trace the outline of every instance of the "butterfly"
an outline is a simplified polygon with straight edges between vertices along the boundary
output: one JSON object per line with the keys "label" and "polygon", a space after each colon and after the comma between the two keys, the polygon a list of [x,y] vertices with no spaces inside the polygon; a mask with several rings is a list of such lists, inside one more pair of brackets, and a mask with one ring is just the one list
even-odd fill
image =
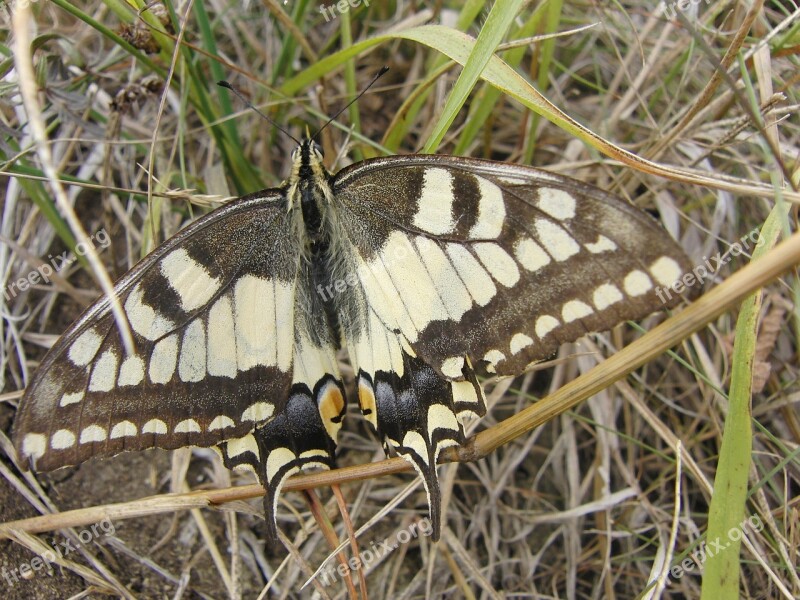
{"label": "butterfly", "polygon": [[434,540],[441,530],[440,490],[435,466],[442,449],[466,443],[462,419],[485,414],[485,397],[478,376],[514,376],[554,353],[561,344],[678,303],[677,295],[662,303],[658,291],[675,283],[691,265],[680,247],[648,214],[598,188],[530,167],[447,155],[404,155],[364,160],[332,174],[324,167],[322,148],[310,137],[293,150],[291,175],[278,187],[241,197],[196,220],[154,250],[115,284],[115,292],[130,326],[135,349],[126,352],[107,297],[100,298],[56,341],[26,388],[14,426],[15,447],[23,467],[49,470],[119,453],[150,448],[217,447],[227,467],[253,469],[265,489],[264,506],[269,539],[278,540],[275,516],[279,490],[288,477],[304,468],[333,468],[337,435],[345,415],[348,392],[337,362],[337,350],[346,347],[355,375],[355,398],[386,450],[408,460],[421,476],[427,494]]}

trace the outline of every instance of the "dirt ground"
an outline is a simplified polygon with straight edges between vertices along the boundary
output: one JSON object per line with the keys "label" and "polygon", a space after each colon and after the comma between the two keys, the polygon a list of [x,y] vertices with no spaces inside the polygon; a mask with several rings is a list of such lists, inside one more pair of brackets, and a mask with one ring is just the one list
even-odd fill
{"label": "dirt ground", "polygon": [[[111,565],[122,583],[139,598],[170,598],[175,594],[175,584],[184,573],[191,569],[191,583],[182,598],[222,598],[227,594],[191,514],[183,511],[170,519],[161,515],[114,522],[100,522],[95,526],[72,530],[77,536],[77,543],[69,543],[63,531],[46,535],[40,538],[61,552],[66,559],[89,564],[80,550],[99,557],[103,563]],[[168,481],[157,481],[158,473],[170,473],[169,452],[154,450],[141,453],[125,453],[109,459],[89,461],[79,466],[36,476],[61,511],[137,499],[150,492],[154,494],[168,490]],[[86,582],[73,572],[55,565],[49,569],[43,564],[38,570],[27,570],[23,565],[35,566],[33,553],[13,542],[0,539],[0,586],[5,600],[68,598],[87,590]],[[0,522],[37,516],[31,506],[4,478],[0,478]],[[224,539],[224,519],[220,513],[211,509],[202,511],[215,539]],[[254,577],[245,570],[241,579],[243,593],[248,597],[258,593]],[[8,431],[11,410],[0,404],[1,429]],[[166,577],[157,574],[135,555],[152,560]],[[201,486],[203,474],[199,469],[189,476]],[[108,535],[113,535],[121,543],[119,547],[107,544]],[[88,540],[89,544],[79,549],[81,540]],[[21,576],[20,570],[29,572]]]}

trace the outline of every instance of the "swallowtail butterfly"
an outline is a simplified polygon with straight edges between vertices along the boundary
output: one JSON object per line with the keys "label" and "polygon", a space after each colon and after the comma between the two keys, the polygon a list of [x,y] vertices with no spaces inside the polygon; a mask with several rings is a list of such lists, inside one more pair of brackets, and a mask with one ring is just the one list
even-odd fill
{"label": "swallowtail butterfly", "polygon": [[237,199],[195,221],[152,252],[119,281],[115,288],[132,330],[136,351],[126,355],[107,297],[100,298],[64,334],[46,356],[26,389],[14,428],[15,447],[23,465],[46,471],[123,451],[191,446],[218,447],[227,467],[251,467],[267,491],[264,502],[270,538],[277,539],[275,513],[279,489],[288,476],[306,467],[331,468],[348,395],[335,356],[345,346],[354,368],[358,403],[384,444],[412,463],[424,482],[435,537],[440,529],[440,494],[435,465],[443,448],[465,443],[462,417],[485,414],[485,398],[477,375],[513,376],[554,353],[559,345],[665,307],[656,294],[658,286],[671,286],[690,267],[678,245],[645,213],[595,187],[530,167],[442,155],[407,155],[366,160],[332,174],[325,169],[319,144],[306,138],[292,154],[292,173],[282,185]]}

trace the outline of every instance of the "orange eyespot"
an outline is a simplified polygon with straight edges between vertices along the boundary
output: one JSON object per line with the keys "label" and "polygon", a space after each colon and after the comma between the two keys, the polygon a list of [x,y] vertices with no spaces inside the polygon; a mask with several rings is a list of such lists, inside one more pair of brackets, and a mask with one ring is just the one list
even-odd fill
{"label": "orange eyespot", "polygon": [[344,416],[345,402],[344,396],[338,386],[334,382],[329,382],[320,391],[318,397],[318,404],[323,423],[331,438],[335,441]]}
{"label": "orange eyespot", "polygon": [[373,426],[377,429],[377,415],[376,398],[372,386],[362,378],[360,378],[358,386],[358,395],[359,403],[362,413]]}

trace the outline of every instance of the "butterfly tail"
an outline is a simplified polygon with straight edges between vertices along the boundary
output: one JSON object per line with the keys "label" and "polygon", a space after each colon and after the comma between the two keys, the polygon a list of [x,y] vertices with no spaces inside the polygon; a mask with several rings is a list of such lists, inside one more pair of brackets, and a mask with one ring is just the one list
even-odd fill
{"label": "butterfly tail", "polygon": [[[231,440],[221,445],[224,462],[227,468],[247,467],[254,471],[265,490],[264,505],[268,541],[275,546],[279,542],[276,515],[279,492],[288,478],[304,469],[317,468],[327,470],[334,467],[335,441],[324,424],[321,414],[324,410],[326,395],[331,395],[331,386],[322,384],[313,395],[305,385],[296,385],[284,409],[269,422],[255,429],[252,434],[236,440]],[[336,389],[341,392],[341,383],[334,382]]]}
{"label": "butterfly tail", "polygon": [[436,466],[441,451],[448,447],[462,445],[465,441],[464,430],[459,418],[465,415],[481,415],[485,413],[485,397],[468,360],[463,364],[464,381],[449,381],[442,378],[430,365],[403,349],[403,373],[379,371],[372,375],[363,372],[359,373],[359,399],[363,413],[373,425],[387,450],[391,447],[401,456],[412,464],[423,480],[427,495],[433,540],[438,540],[441,532],[441,495]]}

